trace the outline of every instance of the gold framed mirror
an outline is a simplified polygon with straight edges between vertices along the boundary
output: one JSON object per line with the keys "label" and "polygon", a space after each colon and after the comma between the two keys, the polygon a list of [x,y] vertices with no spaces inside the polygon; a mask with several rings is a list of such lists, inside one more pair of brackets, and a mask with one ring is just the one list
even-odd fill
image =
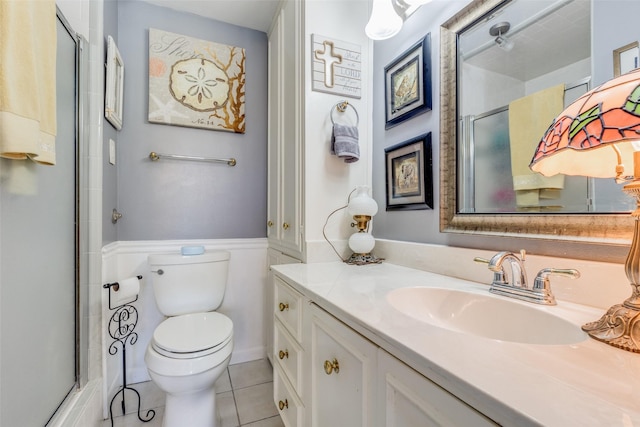
{"label": "gold framed mirror", "polygon": [[505,0],[475,0],[441,26],[440,75],[440,109],[440,228],[440,232],[493,235],[601,243],[626,243],[630,241],[634,223],[627,213],[582,213],[560,214],[522,213],[494,214],[460,213],[458,206],[458,159],[460,152],[458,145],[458,63],[458,36],[477,21],[498,10],[510,2]]}

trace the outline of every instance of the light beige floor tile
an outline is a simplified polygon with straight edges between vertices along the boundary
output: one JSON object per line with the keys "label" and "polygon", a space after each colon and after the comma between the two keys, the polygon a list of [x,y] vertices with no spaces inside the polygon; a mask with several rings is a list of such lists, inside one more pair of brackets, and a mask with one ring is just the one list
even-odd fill
{"label": "light beige floor tile", "polygon": [[245,424],[241,427],[284,427],[284,424],[282,420],[279,415],[278,416],[272,417],[254,422],[247,424]]}
{"label": "light beige floor tile", "polygon": [[216,394],[216,401],[218,417],[219,417],[220,427],[239,427],[239,422],[234,397],[232,391]]}
{"label": "light beige floor tile", "polygon": [[[136,413],[130,414],[124,416],[120,416],[114,417],[113,427],[161,427],[164,413],[164,407],[160,407],[158,408],[154,408],[155,414],[154,418],[150,421],[146,423],[139,420]],[[108,419],[103,421],[102,427],[110,427],[112,422]],[[147,418],[147,410],[141,411],[141,415],[143,418]]]}
{"label": "light beige floor tile", "polygon": [[154,408],[165,405],[166,396],[165,392],[159,389],[156,384],[151,381],[131,385],[139,392],[141,396],[141,408],[146,409],[150,408]]}
{"label": "light beige floor tile", "polygon": [[229,375],[228,369],[226,369],[221,375],[219,379],[216,381],[215,385],[215,389],[216,393],[221,393],[225,392],[230,391],[232,390]]}
{"label": "light beige floor tile", "polygon": [[267,358],[258,360],[234,365],[229,366],[229,371],[231,379],[231,384],[234,390],[273,381],[273,369]]}
{"label": "light beige floor tile", "polygon": [[272,417],[278,414],[277,409],[273,401],[273,383],[270,382],[240,389],[234,389],[234,394],[240,422],[241,425]]}
{"label": "light beige floor tile", "polygon": [[[138,392],[140,396],[140,408],[144,410],[165,405],[165,393],[156,386],[152,381],[140,383],[128,385]],[[131,414],[136,412],[138,407],[138,397],[134,391],[127,389],[125,392],[125,406],[126,414]],[[122,393],[119,393],[113,401],[112,409],[114,417],[123,415],[121,409]],[[114,398],[115,393],[110,396],[109,403]]]}

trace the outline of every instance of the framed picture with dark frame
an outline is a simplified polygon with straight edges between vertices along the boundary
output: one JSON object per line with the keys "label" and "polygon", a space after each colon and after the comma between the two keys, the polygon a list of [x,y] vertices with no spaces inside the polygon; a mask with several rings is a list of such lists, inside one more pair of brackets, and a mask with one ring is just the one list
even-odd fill
{"label": "framed picture with dark frame", "polygon": [[433,209],[433,174],[431,133],[427,133],[407,141],[385,149],[386,191],[386,210],[406,210]]}
{"label": "framed picture with dark frame", "polygon": [[386,121],[385,128],[388,129],[423,112],[430,111],[432,107],[431,62],[431,38],[429,33],[421,40],[406,51],[385,68],[385,103]]}

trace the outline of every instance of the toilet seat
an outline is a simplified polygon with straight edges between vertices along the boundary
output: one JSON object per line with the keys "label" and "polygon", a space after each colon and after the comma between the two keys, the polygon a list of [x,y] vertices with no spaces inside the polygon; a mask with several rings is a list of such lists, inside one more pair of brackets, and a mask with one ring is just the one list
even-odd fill
{"label": "toilet seat", "polygon": [[154,331],[151,344],[154,350],[167,357],[177,359],[189,359],[202,357],[216,352],[223,348],[232,340],[233,330],[233,322],[227,317],[217,312],[209,312],[205,313],[194,313],[172,317],[165,320]]}

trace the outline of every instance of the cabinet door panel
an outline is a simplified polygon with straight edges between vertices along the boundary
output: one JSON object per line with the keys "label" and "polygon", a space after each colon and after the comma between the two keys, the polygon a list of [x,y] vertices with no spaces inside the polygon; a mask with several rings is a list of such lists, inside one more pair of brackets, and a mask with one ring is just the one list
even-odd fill
{"label": "cabinet door panel", "polygon": [[278,320],[275,320],[274,353],[273,358],[289,379],[296,393],[301,397],[302,383],[302,350],[292,337],[289,336],[284,327]]}
{"label": "cabinet door panel", "polygon": [[302,326],[302,295],[297,292],[290,287],[278,277],[274,277],[274,286],[274,309],[275,317],[279,319],[285,327],[298,342],[302,342],[301,332]]}
{"label": "cabinet door panel", "polygon": [[274,402],[278,410],[285,427],[304,427],[304,407],[302,403],[286,382],[284,374],[278,365],[274,365]]}
{"label": "cabinet door panel", "polygon": [[444,426],[496,426],[493,422],[434,383],[383,350],[379,350],[378,357],[378,402],[377,406],[378,414],[378,427],[421,427]]}
{"label": "cabinet door panel", "polygon": [[280,221],[278,214],[279,198],[279,153],[280,127],[279,122],[281,114],[279,111],[280,99],[279,100],[281,80],[277,77],[281,69],[282,53],[282,42],[283,22],[282,11],[275,19],[274,28],[268,42],[268,59],[269,75],[268,96],[269,100],[268,119],[269,124],[268,137],[268,189],[267,236],[270,241],[278,241],[278,229],[277,225]]}
{"label": "cabinet door panel", "polygon": [[280,172],[281,188],[281,204],[280,208],[282,213],[280,226],[281,239],[284,246],[293,249],[300,249],[300,208],[301,204],[300,193],[301,178],[300,169],[301,162],[300,152],[302,141],[300,137],[301,109],[301,96],[300,61],[301,55],[300,50],[296,15],[300,6],[297,1],[288,1],[283,8],[284,19],[286,23],[283,30],[282,70],[280,88],[282,120],[280,153],[282,165]]}
{"label": "cabinet door panel", "polygon": [[343,426],[355,427],[362,426],[371,426],[373,422],[373,401],[375,394],[375,375],[376,347],[372,344],[320,309],[311,305],[311,423],[312,427]]}

